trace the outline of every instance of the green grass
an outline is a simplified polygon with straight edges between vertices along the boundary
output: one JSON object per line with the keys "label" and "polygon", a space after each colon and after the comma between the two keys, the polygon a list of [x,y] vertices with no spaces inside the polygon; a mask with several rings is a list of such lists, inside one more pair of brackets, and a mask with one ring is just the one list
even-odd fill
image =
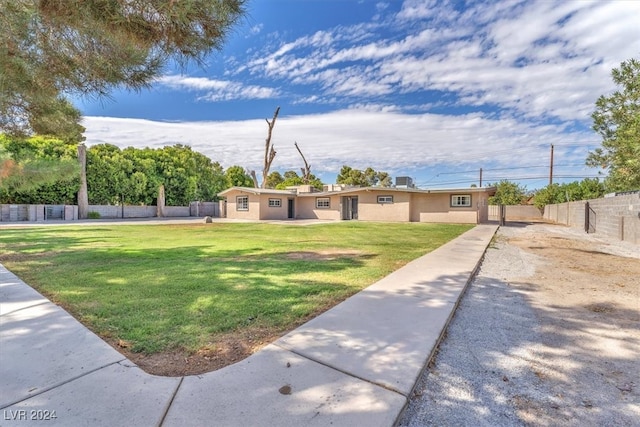
{"label": "green grass", "polygon": [[192,351],[215,345],[216,336],[242,330],[282,332],[295,327],[414,259],[430,251],[471,228],[465,225],[399,224],[341,222],[308,226],[261,224],[131,225],[5,229],[0,232],[0,262],[53,301],[63,306],[87,326],[106,339],[127,341],[135,352],[154,353],[176,349]]}

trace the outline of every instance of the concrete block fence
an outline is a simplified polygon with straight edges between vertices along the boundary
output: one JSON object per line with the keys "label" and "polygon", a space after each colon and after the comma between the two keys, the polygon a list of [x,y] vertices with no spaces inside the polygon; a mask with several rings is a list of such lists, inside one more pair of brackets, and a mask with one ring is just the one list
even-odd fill
{"label": "concrete block fence", "polygon": [[[24,204],[1,204],[0,209],[0,222],[36,221],[63,220],[69,221],[78,220],[78,207],[74,205],[50,205],[38,204],[34,205]],[[130,218],[151,218],[157,216],[157,206],[125,206],[103,205],[89,205],[88,212],[97,212],[101,218],[109,219]],[[219,217],[220,211],[218,202],[193,202],[188,206],[164,206],[164,217],[202,217],[206,216]]]}
{"label": "concrete block fence", "polygon": [[589,232],[598,235],[630,242],[640,245],[640,191],[636,191],[593,200],[571,202],[546,206],[543,216],[545,220],[570,226],[576,228],[585,229],[585,224],[587,208],[587,202],[589,209]]}

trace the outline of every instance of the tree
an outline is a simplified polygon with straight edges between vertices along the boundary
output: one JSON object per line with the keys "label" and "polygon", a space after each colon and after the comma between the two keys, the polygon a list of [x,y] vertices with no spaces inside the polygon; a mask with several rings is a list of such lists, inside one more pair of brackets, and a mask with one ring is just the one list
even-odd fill
{"label": "tree", "polygon": [[75,194],[79,185],[79,170],[76,158],[76,146],[56,138],[42,137],[21,138],[13,136],[0,135],[0,203],[75,203]]}
{"label": "tree", "polygon": [[170,60],[184,66],[189,60],[202,63],[207,53],[220,48],[229,30],[244,13],[244,0],[193,0],[189,1],[157,0],[122,1],[118,0],[86,1],[80,0],[0,0],[0,80],[0,131],[15,134],[43,133],[60,136],[71,135],[78,132],[78,112],[63,96],[70,94],[105,96],[119,85],[135,91],[150,86]]}
{"label": "tree", "polygon": [[537,191],[534,196],[534,205],[542,210],[547,204],[555,204],[573,201],[595,199],[603,196],[605,192],[604,184],[597,179],[591,179],[587,178],[579,182],[578,181],[562,184],[555,183]]}
{"label": "tree", "polygon": [[227,187],[227,179],[220,164],[212,161],[204,155],[194,151],[189,147],[178,144],[157,149],[146,148],[140,149],[131,147],[121,150],[115,146],[107,144],[93,146],[88,150],[87,161],[87,184],[90,202],[94,204],[115,204],[148,205],[156,203],[160,186],[164,186],[165,201],[168,206],[184,206],[195,200],[208,201],[217,200],[217,194]]}
{"label": "tree", "polygon": [[608,168],[608,175],[604,183],[606,188],[610,191],[623,191],[640,189],[640,60],[632,59],[621,63],[619,68],[612,70],[613,82],[621,88],[609,96],[600,96],[596,103],[596,109],[592,115],[593,123],[593,128],[602,138],[602,147],[590,152],[586,161],[587,166]]}
{"label": "tree", "polygon": [[280,184],[284,181],[284,177],[277,171],[272,171],[267,178],[266,188],[274,189]]}
{"label": "tree", "polygon": [[225,171],[225,175],[228,187],[238,186],[239,187],[253,187],[253,181],[250,176],[246,173],[244,168],[240,166],[235,165],[230,167]]}
{"label": "tree", "polygon": [[310,185],[318,190],[322,190],[323,184],[320,179],[316,177],[312,174],[309,175],[307,182],[294,171],[286,171],[284,174],[283,181],[275,187],[278,189],[285,189],[289,187],[304,185]]}
{"label": "tree", "polygon": [[303,154],[297,143],[298,142],[294,142],[294,145],[297,150],[302,158],[303,162],[304,162],[304,166],[301,170],[302,174],[302,179],[305,184],[309,184],[311,173],[311,168]]}
{"label": "tree", "polygon": [[[281,107],[277,107],[274,113],[272,120],[265,119],[267,123],[268,127],[268,132],[267,137],[265,140],[265,145],[264,162],[262,174],[262,188],[267,188],[267,180],[269,173],[270,168],[273,161],[276,155],[276,150],[275,152],[274,146],[271,140],[272,136],[273,129]],[[252,180],[254,187],[258,188],[257,178],[254,171],[250,171],[250,176]]]}
{"label": "tree", "polygon": [[363,187],[374,186],[391,187],[391,177],[387,172],[375,171],[372,167],[367,167],[364,171],[351,168],[350,166],[344,165],[341,169],[336,179],[336,183]]}
{"label": "tree", "polygon": [[489,198],[489,204],[498,205],[517,205],[522,204],[526,195],[526,188],[516,183],[507,180],[503,180],[498,183],[488,185],[496,187],[496,194]]}

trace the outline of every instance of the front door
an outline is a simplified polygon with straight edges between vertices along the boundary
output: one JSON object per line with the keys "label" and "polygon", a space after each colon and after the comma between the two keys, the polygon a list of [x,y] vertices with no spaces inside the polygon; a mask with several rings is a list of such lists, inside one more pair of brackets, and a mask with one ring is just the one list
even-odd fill
{"label": "front door", "polygon": [[351,210],[350,208],[351,214],[351,219],[357,220],[358,218],[358,197],[352,197],[350,198],[351,206]]}
{"label": "front door", "polygon": [[291,219],[295,218],[295,212],[294,199],[288,199],[288,218]]}
{"label": "front door", "polygon": [[341,214],[343,220],[353,220],[358,219],[358,197],[343,196],[341,200],[342,210]]}

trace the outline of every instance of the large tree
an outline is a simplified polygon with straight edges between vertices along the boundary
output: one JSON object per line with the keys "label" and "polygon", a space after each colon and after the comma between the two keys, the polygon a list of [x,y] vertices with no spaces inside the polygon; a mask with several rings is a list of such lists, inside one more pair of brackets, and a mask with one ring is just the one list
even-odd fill
{"label": "large tree", "polygon": [[204,155],[194,151],[189,147],[178,144],[157,149],[146,148],[140,149],[131,147],[121,150],[114,145],[102,144],[93,146],[87,152],[87,181],[89,200],[92,204],[115,204],[150,205],[155,203],[160,185],[164,186],[166,204],[170,206],[184,206],[193,200],[208,201],[217,200],[217,193],[228,186],[221,166]]}
{"label": "large tree", "polygon": [[613,81],[620,89],[608,96],[600,96],[596,103],[596,111],[592,114],[593,122],[593,128],[602,138],[602,147],[590,152],[586,160],[587,166],[608,168],[608,176],[604,182],[608,191],[615,191],[636,190],[640,189],[640,60],[632,59],[622,63],[619,68],[613,69],[612,74]]}
{"label": "large tree", "polygon": [[518,205],[523,203],[526,195],[526,188],[516,183],[507,180],[503,180],[494,184],[489,184],[490,187],[496,187],[496,191],[495,195],[489,198],[489,203],[493,205]]}
{"label": "large tree", "polygon": [[283,180],[274,188],[283,190],[289,187],[299,186],[304,185],[310,185],[318,190],[323,190],[323,184],[321,180],[314,175],[310,174],[305,178],[300,176],[294,171],[286,171],[284,174]]}
{"label": "large tree", "polygon": [[37,136],[28,138],[11,137],[0,134],[0,203],[74,203],[79,183],[79,172],[76,157],[76,145],[54,138]]}
{"label": "large tree", "polygon": [[113,0],[0,0],[0,132],[18,134],[45,133],[59,136],[72,135],[78,131],[78,111],[64,99],[69,94],[105,96],[117,87],[139,90],[149,86],[170,60],[183,65],[192,60],[201,62],[208,53],[221,47],[226,35],[233,25],[244,13],[244,0],[137,0],[133,1]]}
{"label": "large tree", "polygon": [[543,188],[535,192],[534,199],[534,205],[542,210],[546,205],[582,200],[596,199],[603,196],[605,192],[604,184],[597,179],[586,178],[580,182],[576,181],[569,183],[560,184],[556,183]]}
{"label": "large tree", "polygon": [[364,171],[350,167],[351,166],[344,165],[337,176],[336,181],[337,184],[342,184],[366,187],[373,186],[390,187],[392,183],[390,175],[386,172],[380,171],[375,171],[372,167],[367,167]]}

